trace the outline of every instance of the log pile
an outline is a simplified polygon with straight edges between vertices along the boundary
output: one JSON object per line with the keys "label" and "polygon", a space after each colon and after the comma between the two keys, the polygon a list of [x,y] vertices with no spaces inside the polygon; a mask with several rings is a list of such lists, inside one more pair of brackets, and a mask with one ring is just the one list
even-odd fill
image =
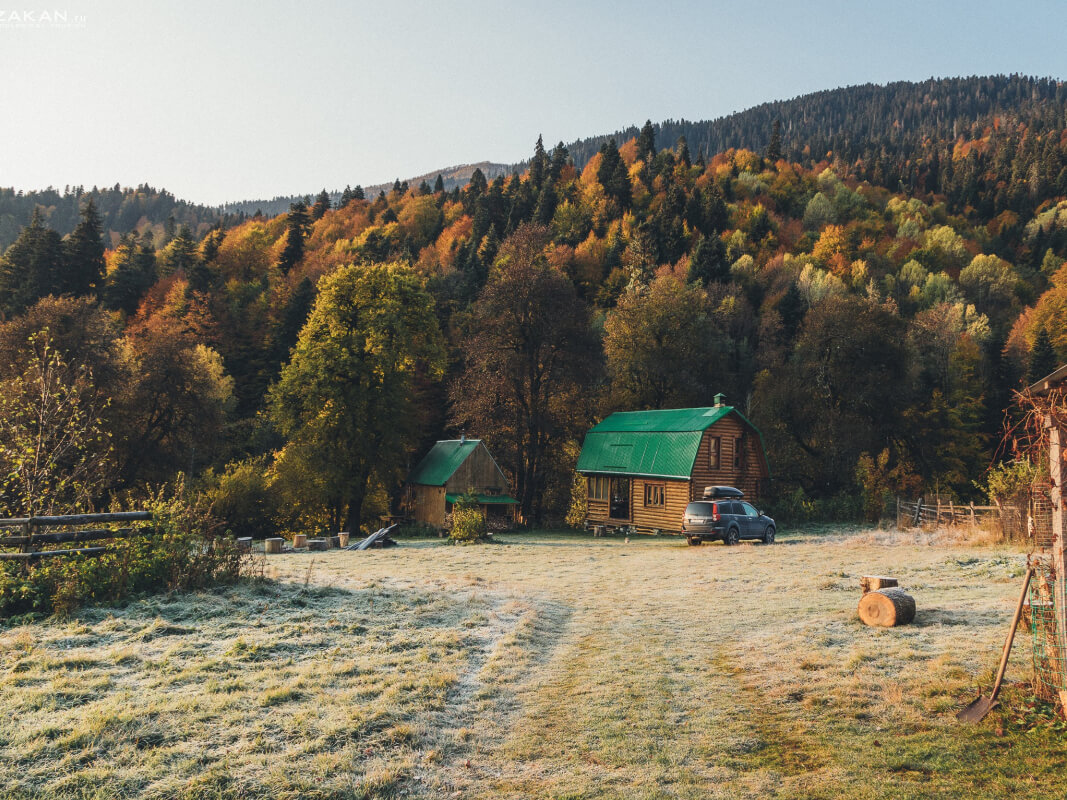
{"label": "log pile", "polygon": [[916,609],[914,598],[899,588],[897,579],[886,576],[862,576],[860,583],[863,594],[858,605],[858,613],[861,621],[870,626],[885,627],[893,627],[910,623],[915,619]]}

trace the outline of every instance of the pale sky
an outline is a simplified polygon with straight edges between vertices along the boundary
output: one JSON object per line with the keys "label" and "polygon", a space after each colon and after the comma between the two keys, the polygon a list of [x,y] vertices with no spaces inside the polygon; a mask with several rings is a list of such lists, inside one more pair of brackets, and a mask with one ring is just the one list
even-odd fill
{"label": "pale sky", "polygon": [[45,6],[15,0],[0,10],[0,186],[33,188],[148,183],[193,201],[211,204],[373,184],[482,160],[513,162],[528,157],[539,132],[549,145],[667,118],[711,119],[767,101],[858,83],[1011,72],[1067,78],[1067,2],[943,2],[648,2],[390,2],[147,2],[52,0]]}

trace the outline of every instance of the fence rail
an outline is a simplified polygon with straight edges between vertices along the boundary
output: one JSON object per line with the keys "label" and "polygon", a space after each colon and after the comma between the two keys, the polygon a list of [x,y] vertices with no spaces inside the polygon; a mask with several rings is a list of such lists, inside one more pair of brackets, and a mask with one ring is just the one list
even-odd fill
{"label": "fence rail", "polygon": [[921,527],[955,527],[988,528],[998,531],[1002,539],[1026,538],[1026,509],[1010,505],[989,505],[959,504],[947,501],[928,502],[921,498],[916,501],[906,501],[898,498],[896,524],[898,529]]}
{"label": "fence rail", "polygon": [[45,533],[37,532],[43,528],[126,522],[148,522],[152,520],[152,513],[147,511],[135,511],[94,514],[83,514],[0,519],[0,529],[19,529],[20,534],[0,536],[0,548],[18,548],[20,552],[0,552],[0,561],[31,562],[46,558],[78,556],[96,556],[105,553],[110,549],[107,545],[78,548],[52,549],[39,549],[38,545],[66,544],[121,539],[138,536],[147,536],[156,532],[152,527],[93,528]]}

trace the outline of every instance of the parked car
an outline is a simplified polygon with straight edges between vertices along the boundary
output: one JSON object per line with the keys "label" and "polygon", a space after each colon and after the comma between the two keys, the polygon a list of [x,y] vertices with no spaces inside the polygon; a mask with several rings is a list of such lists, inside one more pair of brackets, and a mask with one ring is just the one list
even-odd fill
{"label": "parked car", "polygon": [[759,539],[766,544],[772,544],[775,539],[776,528],[775,521],[741,498],[744,494],[734,487],[706,487],[703,500],[690,502],[685,509],[682,530],[689,545],[696,546],[705,541],[721,540],[728,545],[734,545],[744,538]]}

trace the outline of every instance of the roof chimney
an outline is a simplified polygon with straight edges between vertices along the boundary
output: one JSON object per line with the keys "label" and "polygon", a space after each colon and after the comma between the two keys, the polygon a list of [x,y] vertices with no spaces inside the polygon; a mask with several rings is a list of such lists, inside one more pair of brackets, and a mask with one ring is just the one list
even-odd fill
{"label": "roof chimney", "polygon": [[714,396],[714,407],[719,408],[724,407],[724,395],[721,393],[719,393]]}

